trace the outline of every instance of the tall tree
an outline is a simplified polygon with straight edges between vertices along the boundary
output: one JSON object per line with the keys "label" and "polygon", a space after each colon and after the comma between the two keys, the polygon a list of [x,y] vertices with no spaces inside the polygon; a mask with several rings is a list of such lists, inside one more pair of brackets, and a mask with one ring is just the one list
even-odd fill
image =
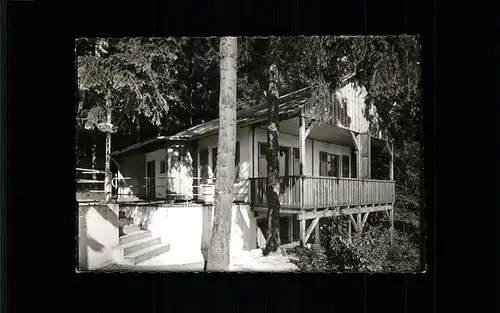
{"label": "tall tree", "polygon": [[210,246],[208,256],[207,270],[212,271],[225,271],[229,270],[230,262],[230,244],[232,217],[232,207],[234,195],[235,166],[236,134],[237,69],[237,37],[225,37],[220,39],[220,68],[219,127],[217,165],[217,173],[215,190],[214,209],[214,219]]}
{"label": "tall tree", "polygon": [[[172,65],[176,58],[176,41],[169,39],[127,38],[125,39],[78,39],[77,44],[78,66],[78,84],[81,95],[81,101],[78,107],[78,112],[86,122],[86,129],[93,129],[99,123],[113,123],[113,118],[125,114],[135,119],[139,113],[149,118],[153,124],[161,124],[163,116],[168,112],[169,105],[178,102],[178,96],[176,90],[172,86],[172,82],[175,78],[175,69]],[[105,188],[109,194],[111,177],[110,166],[111,134],[106,134],[105,182]],[[89,50],[89,46],[95,48]]]}
{"label": "tall tree", "polygon": [[269,86],[267,94],[268,110],[267,143],[267,152],[266,156],[267,162],[267,184],[266,193],[268,208],[267,219],[268,221],[266,246],[263,252],[264,256],[277,251],[280,245],[280,232],[279,234],[280,210],[281,206],[279,196],[280,189],[279,172],[279,155],[280,151],[279,136],[279,93],[278,86],[279,76],[278,69],[274,61],[269,68]]}
{"label": "tall tree", "polygon": [[[254,38],[242,38],[239,66],[241,74],[238,78],[241,95],[252,104],[258,104],[261,98],[262,91],[267,89],[271,78],[269,62],[273,60],[280,72],[279,79],[280,93],[285,94],[306,87],[311,87],[311,100],[308,108],[312,108],[314,118],[328,122],[328,115],[323,112],[332,110],[334,102],[331,96],[336,89],[347,83],[354,83],[367,91],[365,116],[370,120],[374,132],[378,126],[385,125],[395,140],[395,152],[400,146],[413,147],[420,129],[419,113],[420,103],[420,65],[420,46],[416,37],[402,36],[366,37],[340,36],[336,37]],[[396,180],[400,177],[408,181],[407,175],[399,174],[409,172],[395,168]],[[269,221],[269,226],[275,229],[270,233],[279,233],[278,222]],[[275,237],[268,237],[266,245],[276,247]],[[280,164],[271,157],[267,162],[273,165],[277,171]],[[375,106],[379,116],[370,116],[370,106]],[[268,79],[267,83],[257,83],[262,78]],[[398,153],[394,162],[398,163]],[[269,207],[272,212],[275,204]],[[268,217],[273,220],[273,213]]]}

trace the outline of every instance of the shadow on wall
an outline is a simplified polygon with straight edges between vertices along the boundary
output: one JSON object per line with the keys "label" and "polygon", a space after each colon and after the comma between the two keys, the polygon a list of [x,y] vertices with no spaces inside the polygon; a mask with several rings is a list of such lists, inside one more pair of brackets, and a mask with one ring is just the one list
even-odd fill
{"label": "shadow on wall", "polygon": [[[89,227],[93,222],[89,212],[94,211],[98,213],[100,218],[117,230],[119,226],[118,215],[107,205],[98,205],[94,206],[79,206],[79,219],[78,226],[79,230],[78,245],[78,270],[83,271],[89,270],[92,265],[90,261],[89,250],[98,253],[104,253],[106,248],[105,242],[100,241],[101,238],[97,239],[93,237],[93,227],[89,233]],[[99,235],[98,231],[95,235]],[[100,226],[97,226],[96,229]]]}

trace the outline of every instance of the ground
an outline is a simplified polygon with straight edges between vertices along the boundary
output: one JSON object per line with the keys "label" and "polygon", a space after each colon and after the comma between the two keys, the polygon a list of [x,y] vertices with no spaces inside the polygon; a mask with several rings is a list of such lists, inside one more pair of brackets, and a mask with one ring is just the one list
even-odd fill
{"label": "ground", "polygon": [[[292,255],[284,253],[277,255],[268,256],[264,257],[260,249],[250,251],[246,251],[237,256],[233,256],[231,259],[230,271],[239,272],[286,272],[298,270],[297,266],[291,263],[290,261],[293,257]],[[159,256],[134,267],[130,266],[125,266],[112,264],[101,268],[100,271],[177,271],[203,272],[204,262],[200,262],[178,265],[159,265],[162,260]]]}

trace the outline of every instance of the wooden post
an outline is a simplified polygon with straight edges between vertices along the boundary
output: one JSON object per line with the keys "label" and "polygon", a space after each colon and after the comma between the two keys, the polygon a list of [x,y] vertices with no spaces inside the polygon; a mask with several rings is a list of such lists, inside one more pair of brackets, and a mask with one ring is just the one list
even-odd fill
{"label": "wooden post", "polygon": [[315,242],[316,244],[320,244],[320,231],[319,220],[315,227]]}
{"label": "wooden post", "polygon": [[390,225],[391,223],[390,230],[390,241],[391,245],[393,245],[394,227],[394,209],[392,206],[392,208],[389,213],[390,213]]}
{"label": "wooden post", "polygon": [[[105,195],[105,199],[106,203],[109,203],[111,198],[111,193],[112,187],[111,189],[112,174],[110,169],[111,155],[111,131],[106,132],[105,156]],[[111,125],[111,93],[109,90],[106,96],[106,122]]]}
{"label": "wooden post", "polygon": [[394,179],[394,155],[393,144],[391,141],[390,147],[391,145],[390,151],[391,155],[390,162],[390,180],[393,181]]}
{"label": "wooden post", "polygon": [[362,231],[361,227],[362,221],[361,217],[362,219],[361,213],[358,213],[357,215],[357,219],[358,231],[360,232]]}
{"label": "wooden post", "polygon": [[348,221],[348,238],[349,242],[351,239],[352,227],[351,223],[352,224],[351,218],[349,218]]}
{"label": "wooden post", "polygon": [[[305,139],[306,129],[304,113],[304,109],[302,108],[300,113],[299,124],[299,136],[300,158],[300,183],[301,205],[301,214],[305,213],[304,212],[305,200],[304,175],[306,155],[305,150]],[[302,246],[306,245],[305,241],[306,229],[306,219],[301,219],[300,222],[300,241]]]}
{"label": "wooden post", "polygon": [[351,137],[355,150],[356,173],[356,178],[361,178],[361,150],[360,152],[361,146],[361,138],[360,134],[356,135],[355,135],[353,131],[350,131]]}

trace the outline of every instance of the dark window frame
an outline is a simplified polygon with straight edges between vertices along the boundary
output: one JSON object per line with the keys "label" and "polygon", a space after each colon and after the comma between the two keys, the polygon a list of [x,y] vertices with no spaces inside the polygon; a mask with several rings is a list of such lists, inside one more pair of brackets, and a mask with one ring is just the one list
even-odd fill
{"label": "dark window frame", "polygon": [[[349,178],[352,174],[350,168],[350,162],[351,157],[349,155],[341,154],[330,153],[323,151],[319,151],[320,154],[319,159],[320,160],[319,165],[319,176],[330,177]],[[332,164],[334,159],[336,165],[335,172],[336,176],[329,175],[328,171],[331,170],[330,164]],[[348,171],[348,175],[344,177],[344,173],[343,171],[345,167],[343,160],[344,158],[348,158],[348,163],[347,167]],[[323,167],[326,165],[326,168]],[[326,170],[326,173],[323,172]]]}

